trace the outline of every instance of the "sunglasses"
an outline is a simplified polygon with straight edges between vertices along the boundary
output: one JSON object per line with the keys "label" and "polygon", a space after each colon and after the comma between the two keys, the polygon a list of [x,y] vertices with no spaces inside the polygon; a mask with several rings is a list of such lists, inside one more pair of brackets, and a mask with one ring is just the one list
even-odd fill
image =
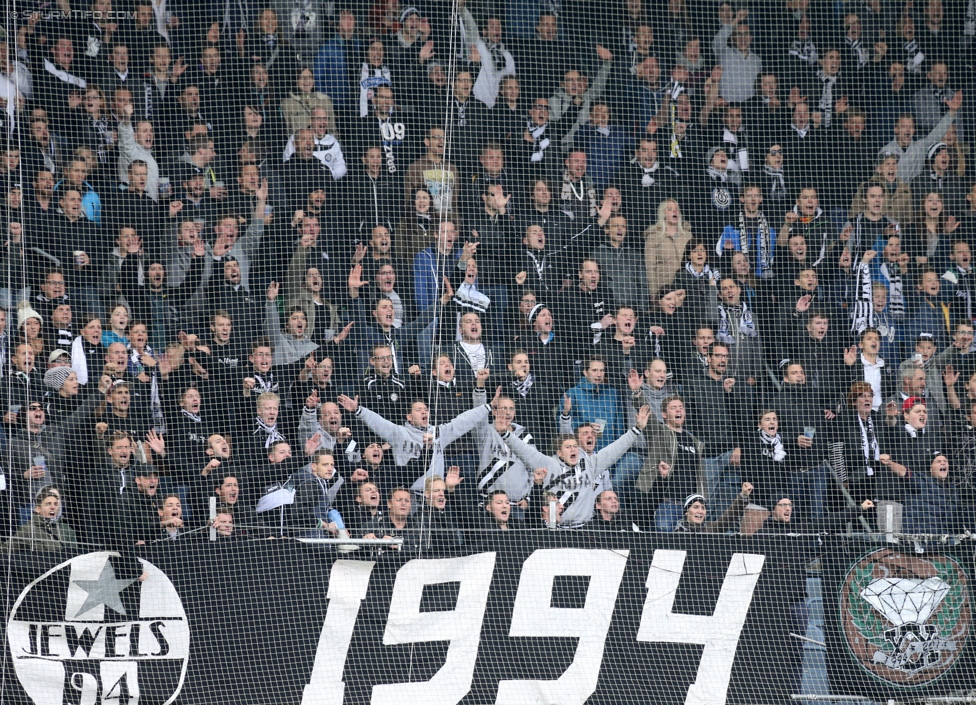
{"label": "sunglasses", "polygon": [[780,149],[769,149],[767,153],[772,156],[778,156],[782,154],[782,150]]}

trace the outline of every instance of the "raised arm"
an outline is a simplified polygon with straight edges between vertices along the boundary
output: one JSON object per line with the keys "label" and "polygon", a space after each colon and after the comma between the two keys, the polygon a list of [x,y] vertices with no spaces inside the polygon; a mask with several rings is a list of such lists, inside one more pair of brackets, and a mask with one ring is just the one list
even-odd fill
{"label": "raised arm", "polygon": [[628,430],[619,438],[596,453],[594,459],[598,470],[603,470],[613,465],[632,447],[643,434],[652,412],[648,406],[643,406],[637,415],[635,426]]}
{"label": "raised arm", "polygon": [[501,435],[503,441],[523,463],[527,469],[545,467],[550,471],[550,476],[553,471],[558,471],[560,463],[555,459],[549,456],[544,455],[534,447],[510,433],[506,433]]}
{"label": "raised arm", "polygon": [[399,443],[402,439],[402,428],[389,420],[359,404],[358,397],[352,399],[345,395],[340,395],[338,399],[339,405],[348,412],[353,413],[373,432],[391,444]]}
{"label": "raised arm", "polygon": [[450,421],[439,426],[438,433],[442,447],[445,447],[487,420],[491,409],[490,405],[484,405],[471,409],[460,414]]}

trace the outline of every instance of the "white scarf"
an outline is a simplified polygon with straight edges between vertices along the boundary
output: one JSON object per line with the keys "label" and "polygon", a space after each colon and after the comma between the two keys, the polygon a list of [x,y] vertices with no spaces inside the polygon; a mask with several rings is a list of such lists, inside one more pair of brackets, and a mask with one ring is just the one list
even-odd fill
{"label": "white scarf", "polygon": [[648,168],[643,166],[635,157],[631,162],[637,164],[643,171],[641,182],[642,187],[651,187],[655,182],[653,174],[657,171],[660,165],[660,161],[656,161],[652,167]]}
{"label": "white scarf", "polygon": [[795,39],[792,43],[789,52],[790,55],[801,62],[812,65],[816,63],[818,59],[818,52],[812,40],[809,37],[805,39]]}
{"label": "white scarf", "polygon": [[87,359],[84,350],[84,340],[81,336],[77,336],[72,344],[71,357],[71,366],[78,378],[79,384],[83,385],[87,384],[89,377]]}
{"label": "white scarf", "polygon": [[904,44],[904,50],[908,58],[906,62],[906,68],[910,73],[917,74],[921,72],[921,65],[925,58],[924,54],[921,50],[920,46],[917,40],[913,40]]}

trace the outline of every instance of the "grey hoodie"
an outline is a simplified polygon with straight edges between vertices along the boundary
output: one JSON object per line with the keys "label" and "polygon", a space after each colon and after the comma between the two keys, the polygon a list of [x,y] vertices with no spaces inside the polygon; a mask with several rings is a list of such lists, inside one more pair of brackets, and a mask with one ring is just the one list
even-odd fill
{"label": "grey hoodie", "polygon": [[[473,430],[476,446],[480,453],[478,488],[479,495],[486,496],[497,490],[504,490],[511,502],[517,502],[528,497],[531,492],[534,480],[533,475],[505,442],[492,424],[486,418],[486,422],[475,426]],[[532,438],[523,426],[513,423],[511,434],[523,440],[531,449],[536,450]],[[486,390],[474,388],[473,399],[476,405],[485,404]]]}
{"label": "grey hoodie", "polygon": [[268,301],[266,305],[266,332],[273,345],[273,365],[288,365],[306,357],[319,348],[318,344],[311,341],[307,333],[300,339],[295,338],[291,335],[286,335],[282,332],[280,320],[276,304],[272,301]]}
{"label": "grey hoodie", "polygon": [[391,445],[395,463],[399,467],[407,466],[412,460],[420,458],[425,451],[424,434],[433,434],[435,439],[430,450],[430,460],[428,469],[415,480],[410,489],[415,495],[423,496],[425,479],[437,475],[445,477],[444,460],[444,449],[459,438],[487,420],[491,406],[485,404],[459,415],[447,423],[422,429],[408,423],[399,425],[360,405],[355,415],[374,433]]}

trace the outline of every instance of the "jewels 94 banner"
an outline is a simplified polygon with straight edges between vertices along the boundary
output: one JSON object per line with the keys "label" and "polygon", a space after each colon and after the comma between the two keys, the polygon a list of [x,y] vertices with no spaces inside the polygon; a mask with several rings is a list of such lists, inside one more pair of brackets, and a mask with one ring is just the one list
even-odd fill
{"label": "jewels 94 banner", "polygon": [[[786,702],[799,671],[802,643],[788,635],[795,628],[779,600],[785,584],[805,575],[784,576],[803,561],[791,561],[788,543],[774,556],[765,541],[716,537],[539,532],[505,535],[500,532],[462,550],[424,555],[370,554],[365,550],[339,557],[327,548],[281,541],[161,544],[127,556],[102,551],[76,556],[13,554],[0,568],[7,577],[3,626],[4,669],[0,701],[7,705],[295,704],[300,705],[507,703],[711,705]],[[963,644],[953,630],[940,626],[939,639]],[[941,602],[955,604],[955,592]],[[968,601],[959,612],[968,619]]]}

